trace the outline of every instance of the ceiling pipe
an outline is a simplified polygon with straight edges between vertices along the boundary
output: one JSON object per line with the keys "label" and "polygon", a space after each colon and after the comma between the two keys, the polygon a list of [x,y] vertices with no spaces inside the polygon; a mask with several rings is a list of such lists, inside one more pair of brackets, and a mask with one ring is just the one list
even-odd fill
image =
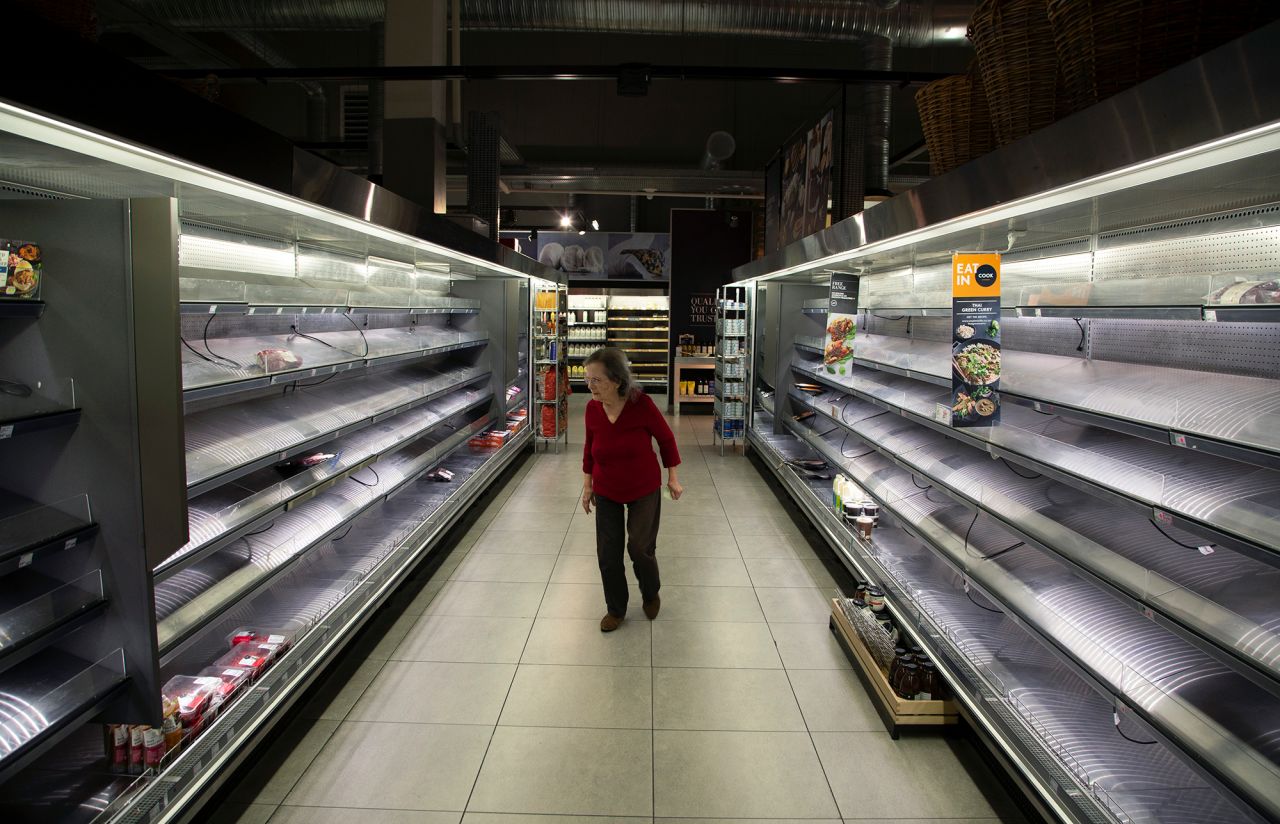
{"label": "ceiling pipe", "polygon": [[[864,185],[867,195],[889,196],[888,183],[890,147],[890,124],[892,105],[892,88],[884,84],[864,86],[864,132],[865,138],[864,159],[865,171]],[[892,71],[893,44],[886,37],[872,37],[864,45],[866,69],[878,71]]]}
{"label": "ceiling pipe", "polygon": [[[808,41],[853,42],[869,36],[887,37],[900,46],[924,46],[947,42],[962,43],[974,4],[941,0],[856,0],[837,3],[826,0],[781,3],[770,0],[627,0],[604,3],[594,0],[558,0],[554,2],[519,2],[515,0],[459,0],[462,28],[472,31],[545,31],[595,33],[738,36]],[[131,5],[180,29],[202,31],[248,29],[282,31],[358,31],[386,18],[384,0],[221,0],[130,0]]]}

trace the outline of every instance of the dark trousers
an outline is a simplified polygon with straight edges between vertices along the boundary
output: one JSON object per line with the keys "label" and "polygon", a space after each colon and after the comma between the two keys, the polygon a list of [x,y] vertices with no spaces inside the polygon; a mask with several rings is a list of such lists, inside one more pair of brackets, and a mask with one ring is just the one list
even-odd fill
{"label": "dark trousers", "polygon": [[660,520],[661,489],[626,505],[595,495],[596,514],[597,554],[608,612],[619,617],[625,617],[629,596],[623,558],[624,539],[644,601],[648,601],[657,596],[660,588],[659,570],[656,558],[656,544]]}

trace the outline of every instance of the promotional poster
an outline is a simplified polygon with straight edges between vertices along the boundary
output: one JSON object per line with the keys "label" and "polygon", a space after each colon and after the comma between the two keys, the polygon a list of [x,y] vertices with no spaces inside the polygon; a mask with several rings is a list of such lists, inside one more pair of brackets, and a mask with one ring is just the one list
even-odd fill
{"label": "promotional poster", "polygon": [[543,232],[538,233],[536,257],[540,263],[581,279],[607,279],[665,281],[670,279],[670,235],[666,233],[564,232]]}
{"label": "promotional poster", "polygon": [[1001,341],[1000,253],[954,253],[952,267],[952,402],[949,421],[953,427],[979,427],[997,425],[1000,415]]}
{"label": "promotional poster", "polygon": [[848,366],[853,357],[853,344],[856,333],[856,321],[858,305],[859,278],[855,275],[833,274],[830,281],[827,320],[823,351],[823,367],[828,374],[848,375]]}

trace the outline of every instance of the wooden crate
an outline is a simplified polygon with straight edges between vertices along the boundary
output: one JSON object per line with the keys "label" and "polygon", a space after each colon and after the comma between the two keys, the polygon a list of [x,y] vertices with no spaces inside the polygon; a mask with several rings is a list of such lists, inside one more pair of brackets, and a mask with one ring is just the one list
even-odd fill
{"label": "wooden crate", "polygon": [[833,598],[830,628],[844,649],[860,678],[867,687],[873,702],[892,737],[898,739],[898,726],[920,727],[952,725],[958,723],[958,710],[952,700],[910,700],[899,697],[892,689],[885,674],[880,668],[840,608],[838,600]]}

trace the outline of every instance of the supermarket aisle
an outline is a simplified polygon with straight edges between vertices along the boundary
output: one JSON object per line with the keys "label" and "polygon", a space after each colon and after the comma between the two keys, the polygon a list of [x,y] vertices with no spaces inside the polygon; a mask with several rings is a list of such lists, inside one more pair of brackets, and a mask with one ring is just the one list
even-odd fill
{"label": "supermarket aisle", "polygon": [[603,610],[591,519],[579,510],[582,395],[574,397],[574,447],[566,454],[541,454],[524,464],[433,578],[401,599],[402,614],[359,647],[215,815],[220,822],[326,822],[506,824],[603,821],[640,822],[663,819],[943,820],[980,824],[1021,820],[966,744],[928,736],[891,741],[825,624],[834,580],[755,469],[740,455],[721,457],[712,445],[709,417],[671,418],[684,459],[685,499],[664,503],[659,554],[664,585],[662,613],[654,623],[644,619],[636,593],[625,625],[608,636],[597,629]]}

